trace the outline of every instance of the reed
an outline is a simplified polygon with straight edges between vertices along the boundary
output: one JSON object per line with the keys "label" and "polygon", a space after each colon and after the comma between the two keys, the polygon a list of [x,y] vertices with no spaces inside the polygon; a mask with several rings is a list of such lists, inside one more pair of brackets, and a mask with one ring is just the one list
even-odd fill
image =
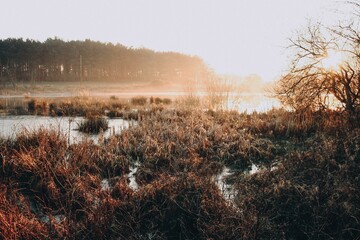
{"label": "reed", "polygon": [[[65,135],[55,131],[40,129],[34,132],[21,132],[13,139],[0,139],[0,238],[9,239],[183,239],[359,239],[360,199],[359,175],[360,171],[360,128],[356,122],[351,122],[341,113],[332,111],[307,113],[281,110],[249,114],[227,111],[172,109],[160,105],[131,112],[138,123],[99,144],[87,141],[69,145]],[[227,183],[231,184],[234,196],[232,200],[225,198],[213,179],[226,167],[231,170]],[[86,115],[93,115],[106,104],[91,105],[88,100],[82,100],[83,108],[90,106]],[[129,173],[135,164],[138,170],[134,173],[138,188],[132,188],[129,183]],[[259,170],[255,173],[248,173],[254,164]],[[131,113],[121,106],[117,106],[120,112]]]}
{"label": "reed", "polygon": [[136,106],[144,106],[147,102],[147,98],[142,96],[137,96],[139,97],[135,97],[131,98],[131,103]]}
{"label": "reed", "polygon": [[92,134],[97,134],[101,132],[102,131],[106,131],[108,128],[108,119],[107,121],[104,117],[94,116],[89,116],[83,121],[78,124],[78,130],[81,132]]}

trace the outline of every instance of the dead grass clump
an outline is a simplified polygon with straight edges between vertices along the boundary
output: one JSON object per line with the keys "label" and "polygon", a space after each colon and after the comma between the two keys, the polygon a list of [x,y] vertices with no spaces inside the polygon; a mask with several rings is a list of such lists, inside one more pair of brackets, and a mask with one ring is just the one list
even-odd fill
{"label": "dead grass clump", "polygon": [[59,104],[54,110],[54,112],[56,108],[56,115],[61,116],[82,116],[86,113],[86,109],[87,109],[85,106],[81,105],[78,103],[67,101],[65,101],[60,103]]}
{"label": "dead grass clump", "polygon": [[156,97],[155,98],[151,97],[150,100],[150,104],[154,104],[159,105],[159,104],[170,105],[172,102],[172,100],[168,98],[164,98]]}
{"label": "dead grass clump", "polygon": [[40,115],[44,115],[44,116],[49,114],[49,104],[47,101],[43,100],[40,100],[32,99],[28,102],[27,107],[27,111],[31,114]]}
{"label": "dead grass clump", "polygon": [[144,106],[147,102],[147,98],[142,96],[137,96],[139,97],[135,97],[131,98],[131,104],[137,106]]}
{"label": "dead grass clump", "polygon": [[44,223],[40,222],[32,212],[30,211],[29,202],[24,196],[15,190],[9,189],[9,185],[6,185],[0,182],[0,239],[45,239],[50,237],[50,233]]}
{"label": "dead grass clump", "polygon": [[101,170],[101,176],[109,178],[118,177],[123,176],[129,172],[129,161],[123,156],[119,156],[115,154],[104,153],[105,151],[109,151],[107,149],[103,149],[103,151],[101,155],[96,162],[96,163],[99,167]]}
{"label": "dead grass clump", "polygon": [[186,166],[179,160],[183,159],[200,158],[207,162],[218,162],[242,170],[246,170],[254,163],[266,163],[271,164],[275,157],[276,149],[275,145],[267,138],[257,138],[242,126],[241,116],[237,113],[224,113],[215,117],[201,111],[186,112],[182,111],[163,110],[156,112],[151,112],[151,116],[147,115],[139,122],[137,127],[125,130],[118,136],[119,146],[127,157],[133,161],[140,161],[144,165],[139,169],[145,179],[150,180],[150,176],[162,171],[173,172],[181,171],[186,168],[191,172],[192,165]]}
{"label": "dead grass clump", "polygon": [[122,118],[123,116],[123,112],[119,110],[115,109],[116,110],[111,110],[106,113],[106,116],[110,118]]}
{"label": "dead grass clump", "polygon": [[81,143],[72,145],[68,152],[68,163],[72,168],[77,169],[82,173],[88,173],[101,176],[103,178],[108,178],[121,177],[129,172],[129,161],[125,156],[121,155],[117,152],[117,146],[112,145],[102,146],[96,145],[92,143],[86,142]]}
{"label": "dead grass clump", "polygon": [[[360,215],[359,207],[360,197],[360,191],[358,177],[360,170],[357,158],[359,154],[359,132],[357,131],[346,139],[332,139],[320,137],[313,139],[309,144],[310,148],[304,152],[296,151],[285,156],[280,165],[272,171],[263,171],[247,177],[240,181],[237,187],[239,194],[236,201],[241,210],[240,214],[243,238],[248,239],[261,238],[284,239],[356,239],[360,237],[360,231],[359,224],[353,219],[359,219]],[[355,142],[350,153],[345,146],[351,142]]]}
{"label": "dead grass clump", "polygon": [[30,113],[34,113],[36,110],[36,101],[37,100],[33,99],[29,101],[28,104],[28,110]]}
{"label": "dead grass clump", "polygon": [[189,95],[178,98],[175,103],[176,103],[177,107],[177,108],[184,109],[200,109],[202,105],[202,101],[201,97],[194,94],[189,94]]}
{"label": "dead grass clump", "polygon": [[111,197],[117,200],[127,200],[131,199],[132,195],[135,192],[129,187],[128,183],[127,178],[120,178],[115,180],[118,180],[114,182],[111,191]]}
{"label": "dead grass clump", "polygon": [[89,116],[91,117],[87,117],[85,120],[78,124],[78,129],[81,133],[82,132],[93,134],[97,134],[101,132],[102,131],[106,131],[108,128],[108,121],[103,117],[93,116]]}
{"label": "dead grass clump", "polygon": [[15,139],[11,144],[12,149],[18,150],[25,149],[32,149],[42,147],[47,147],[48,149],[59,148],[67,148],[67,141],[65,136],[61,132],[53,130],[49,130],[42,128],[35,131],[31,131],[24,129],[17,134]]}
{"label": "dead grass clump", "polygon": [[42,167],[51,168],[58,166],[62,159],[64,159],[67,146],[66,138],[61,134],[55,131],[49,131],[44,129],[40,129],[36,132],[28,132],[26,131],[19,133],[14,141],[8,143],[7,152],[11,156],[7,156],[6,166],[8,167],[8,173],[10,177],[13,173],[26,172],[32,173]]}
{"label": "dead grass clump", "polygon": [[162,101],[162,103],[166,105],[170,105],[172,102],[173,101],[169,98],[163,98]]}
{"label": "dead grass clump", "polygon": [[22,106],[15,106],[14,108],[9,110],[9,114],[12,115],[27,115],[30,113]]}
{"label": "dead grass clump", "polygon": [[78,221],[85,217],[86,217],[87,213],[91,211],[95,206],[95,204],[98,199],[98,189],[100,189],[100,184],[101,180],[100,180],[99,176],[89,174],[85,174],[72,180],[75,180],[71,185],[70,191],[67,191],[67,198],[66,196],[68,207],[67,205],[66,211],[71,212],[75,215],[71,216]]}
{"label": "dead grass clump", "polygon": [[18,136],[12,144],[12,149],[7,151],[5,156],[6,161],[3,162],[3,174],[4,178],[12,181],[17,182],[18,186],[22,191],[30,196],[39,198],[46,204],[55,209],[59,209],[63,205],[59,202],[63,199],[59,196],[66,191],[66,187],[68,186],[70,177],[68,168],[64,166],[66,161],[66,155],[67,145],[64,137],[54,132],[43,130],[41,129],[37,132],[29,133],[29,136],[24,135]]}
{"label": "dead grass clump", "polygon": [[[122,237],[128,237],[143,238],[146,236],[152,236],[158,239],[203,239],[216,238],[234,239],[239,236],[236,227],[236,221],[230,217],[234,214],[234,209],[223,200],[216,186],[208,180],[192,174],[180,174],[176,176],[170,176],[163,173],[157,180],[146,186],[134,194],[132,199],[125,205],[120,205],[116,211],[117,228],[122,229],[126,228],[129,230],[121,232]],[[127,217],[130,212],[131,216]]]}

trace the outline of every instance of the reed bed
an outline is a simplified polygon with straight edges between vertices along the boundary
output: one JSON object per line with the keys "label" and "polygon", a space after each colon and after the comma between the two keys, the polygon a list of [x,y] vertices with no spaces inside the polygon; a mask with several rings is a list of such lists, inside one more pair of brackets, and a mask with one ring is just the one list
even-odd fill
{"label": "reed bed", "polygon": [[85,120],[78,124],[78,129],[81,133],[82,132],[93,134],[97,134],[101,132],[102,131],[106,131],[108,128],[108,120],[103,117],[99,116],[90,116],[85,119]]}
{"label": "reed bed", "polygon": [[[131,112],[138,123],[99,144],[87,141],[69,145],[62,133],[41,129],[35,132],[19,133],[14,140],[0,140],[0,237],[6,239],[257,239],[356,239],[360,237],[360,198],[359,170],[360,152],[360,129],[357,121],[351,121],[340,112],[299,113],[275,110],[265,113],[248,114],[235,112],[174,109],[157,105],[135,110],[121,110],[123,115]],[[226,181],[233,186],[233,200],[226,199],[213,178],[220,174],[225,166],[232,170]],[[138,188],[130,187],[128,174],[135,164],[137,168],[135,175]],[[248,173],[256,165],[259,170],[253,174]]]}
{"label": "reed bed", "polygon": [[320,134],[304,144],[306,148],[302,150],[294,150],[281,157],[276,168],[270,171],[261,171],[255,174],[237,180],[236,187],[239,191],[236,200],[236,205],[241,209],[247,209],[239,215],[242,228],[241,232],[245,239],[267,238],[272,239],[358,239],[360,235],[360,225],[358,221],[360,214],[359,204],[360,200],[359,174],[360,152],[360,132],[357,128],[353,133],[346,133],[340,138],[329,138]]}
{"label": "reed bed", "polygon": [[167,98],[152,97],[148,98],[143,96],[134,97],[130,99],[120,99],[112,95],[109,99],[103,98],[77,97],[53,99],[31,99],[27,101],[26,105],[18,105],[13,108],[8,109],[0,105],[0,109],[13,115],[25,115],[29,114],[33,115],[52,116],[90,116],[95,115],[113,117],[126,117],[132,113],[134,108],[142,110],[143,109],[148,109],[154,107],[170,106],[174,103],[171,99]]}

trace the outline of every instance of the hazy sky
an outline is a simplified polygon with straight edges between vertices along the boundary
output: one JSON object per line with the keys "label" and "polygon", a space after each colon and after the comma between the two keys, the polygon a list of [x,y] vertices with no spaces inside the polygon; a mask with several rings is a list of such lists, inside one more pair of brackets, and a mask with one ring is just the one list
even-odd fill
{"label": "hazy sky", "polygon": [[144,47],[160,51],[177,51],[202,57],[214,70],[220,73],[230,73],[244,76],[250,74],[257,73],[265,80],[270,80],[280,75],[287,65],[287,53],[284,48],[288,45],[287,39],[293,35],[295,31],[305,27],[309,19],[332,23],[339,18],[333,11],[342,7],[344,1],[326,0],[179,0],[47,0],[0,0],[1,11],[0,18],[0,38],[16,37],[28,38],[43,41],[50,37],[56,36],[64,40],[79,40],[90,39],[105,42],[120,43],[127,46]]}

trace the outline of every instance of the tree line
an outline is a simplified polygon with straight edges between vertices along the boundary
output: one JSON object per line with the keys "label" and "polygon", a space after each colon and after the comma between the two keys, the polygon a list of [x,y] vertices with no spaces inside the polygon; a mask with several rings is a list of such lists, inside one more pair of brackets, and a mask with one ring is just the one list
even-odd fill
{"label": "tree line", "polygon": [[208,71],[206,66],[200,57],[186,55],[174,52],[156,52],[152,50],[144,48],[137,48],[127,47],[120,44],[104,43],[90,40],[80,41],[66,41],[56,38],[50,38],[43,42],[29,39],[24,40],[20,39],[9,38],[0,40],[0,80],[4,83],[15,83],[21,81],[25,82],[48,81],[158,81],[160,80],[184,82],[194,78],[198,75]]}

